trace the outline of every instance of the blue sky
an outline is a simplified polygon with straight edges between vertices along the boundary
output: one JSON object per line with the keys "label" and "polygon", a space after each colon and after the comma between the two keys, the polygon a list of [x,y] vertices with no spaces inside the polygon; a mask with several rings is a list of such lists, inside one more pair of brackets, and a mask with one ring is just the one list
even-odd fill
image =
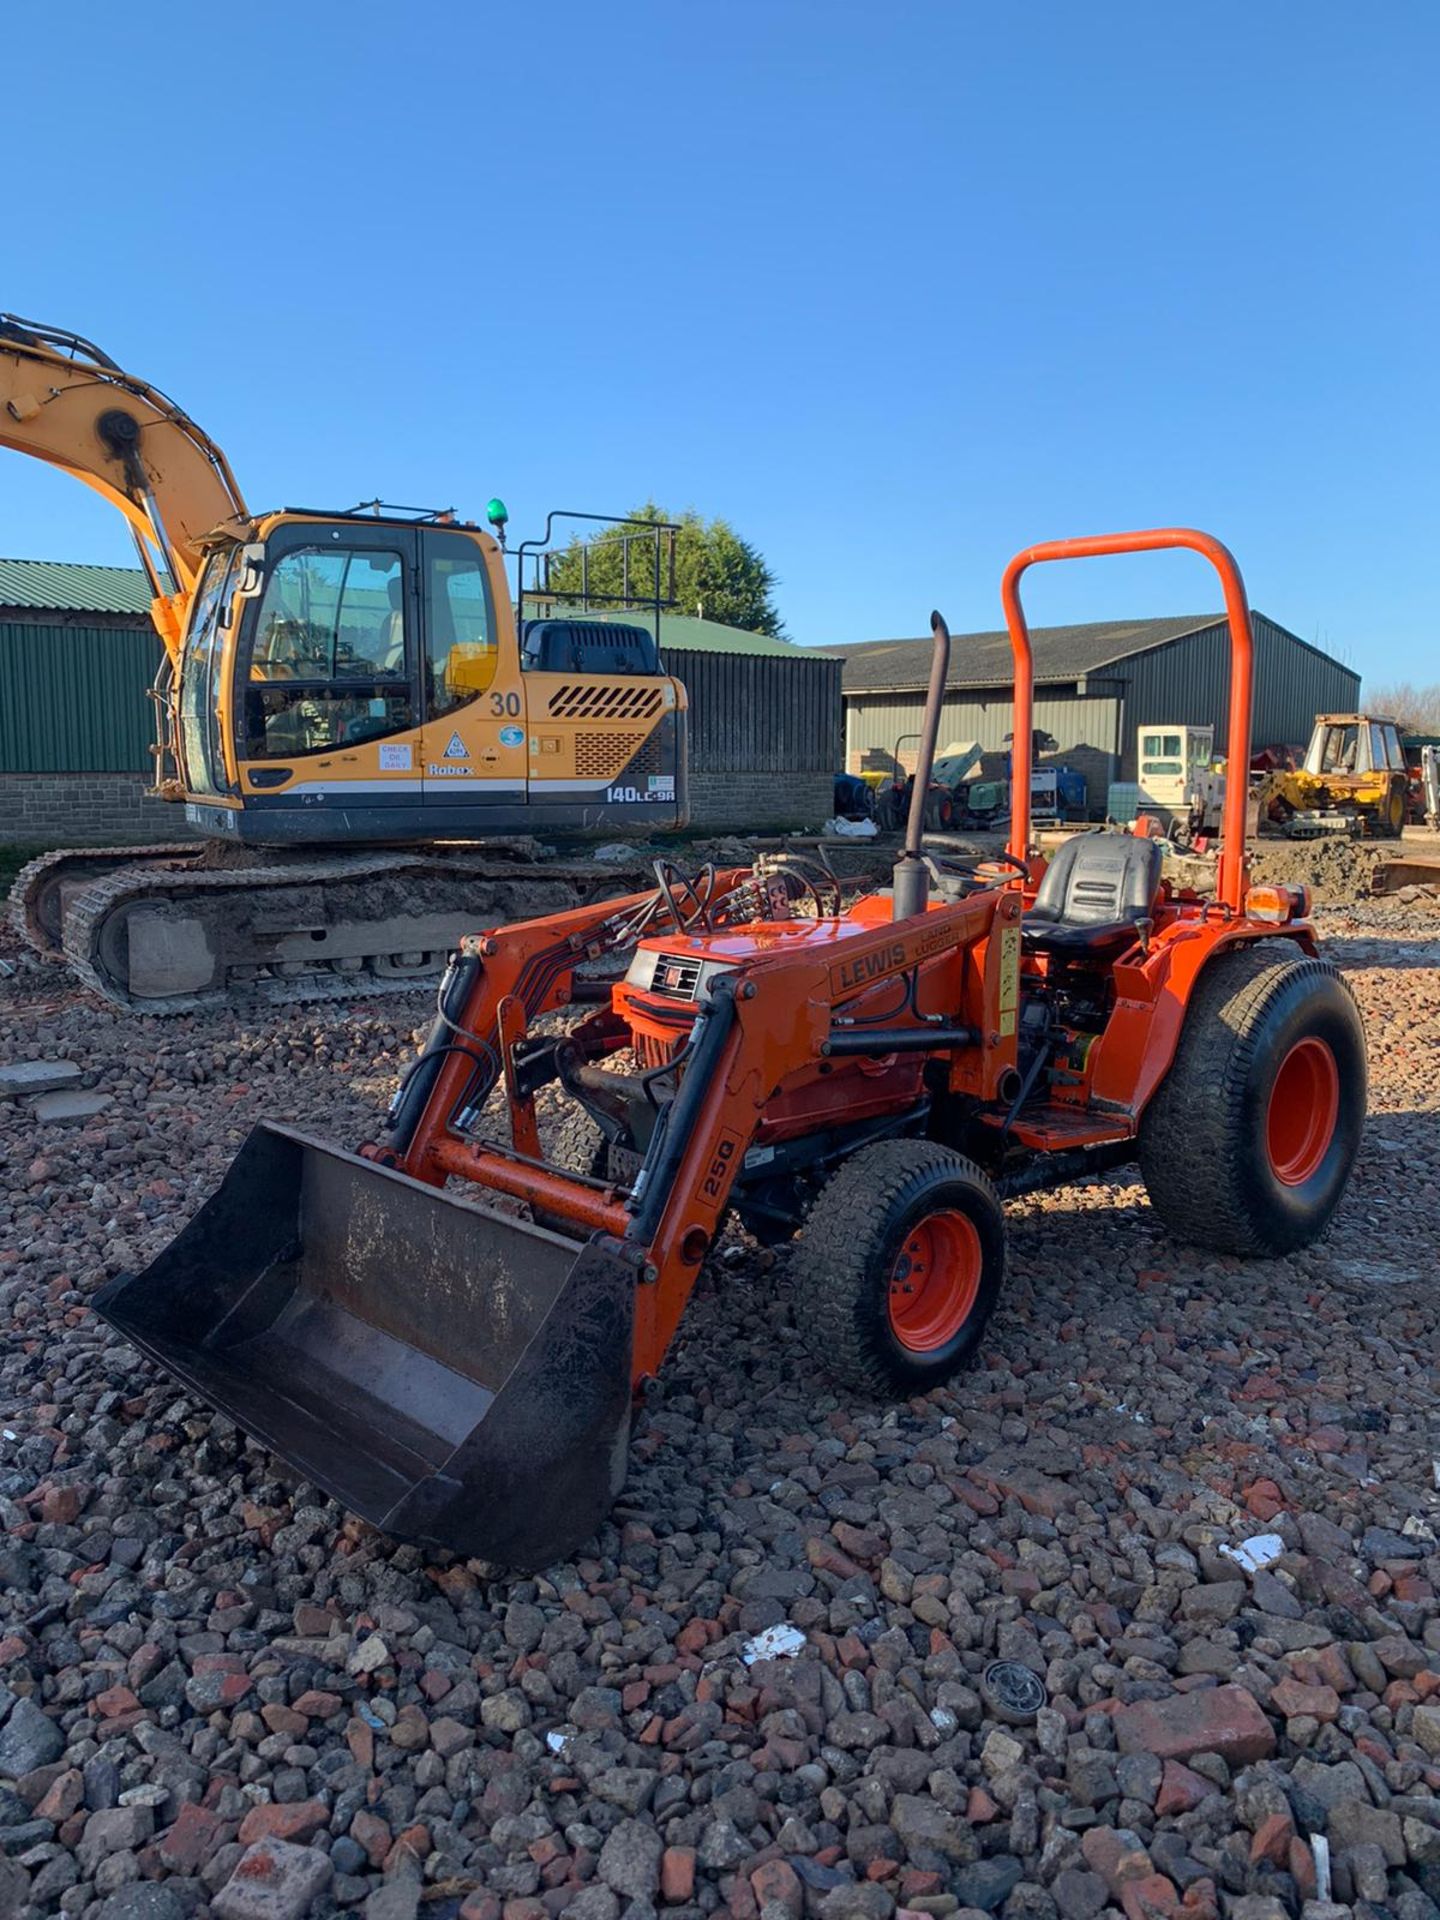
{"label": "blue sky", "polygon": [[[1435,560],[1440,454],[1435,79],[1440,13],[1431,4],[991,5],[791,0],[402,9],[373,3],[117,9],[88,0],[59,26],[30,9],[6,23],[6,147],[27,164],[4,232],[0,306],[84,333],[183,403],[225,447],[252,504],[347,504],[372,495],[474,511],[499,491],[523,534],[554,504],[618,512],[646,497],[727,517],[772,560],[790,635],[812,645],[921,632],[935,602],[958,629],[998,625],[998,578],[1012,550],[1041,538],[1176,521],[1209,527],[1238,552],[1255,605],[1375,678],[1440,679]],[[0,455],[0,554],[126,562],[119,517],[37,463]],[[1035,622],[1209,609],[1219,596],[1198,559],[1092,562],[1030,576]]]}

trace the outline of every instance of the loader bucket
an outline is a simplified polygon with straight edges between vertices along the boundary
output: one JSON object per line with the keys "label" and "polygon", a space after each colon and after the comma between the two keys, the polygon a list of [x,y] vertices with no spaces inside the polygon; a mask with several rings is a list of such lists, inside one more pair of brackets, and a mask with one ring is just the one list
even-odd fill
{"label": "loader bucket", "polygon": [[1377,862],[1371,872],[1371,893],[1377,895],[1394,894],[1409,886],[1440,886],[1440,859],[1419,857],[1407,859],[1391,859]]}
{"label": "loader bucket", "polygon": [[252,1131],[216,1194],[147,1270],[114,1278],[95,1298],[99,1313],[163,1368],[355,1513],[384,1531],[526,1572],[565,1557],[593,1535],[623,1483],[627,1456],[635,1260],[619,1241],[599,1234],[585,1245],[476,1205],[288,1129],[263,1123]]}

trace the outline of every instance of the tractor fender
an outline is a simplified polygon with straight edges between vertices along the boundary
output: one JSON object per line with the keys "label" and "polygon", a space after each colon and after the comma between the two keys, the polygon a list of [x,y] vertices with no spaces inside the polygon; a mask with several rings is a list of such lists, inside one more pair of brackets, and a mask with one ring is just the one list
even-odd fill
{"label": "tractor fender", "polygon": [[1153,943],[1148,954],[1131,963],[1118,962],[1113,971],[1116,1001],[1104,1032],[1092,1050],[1090,1101],[1102,1109],[1130,1114],[1134,1126],[1174,1061],[1188,1007],[1201,974],[1218,954],[1229,949],[1266,942],[1287,941],[1312,958],[1318,951],[1313,928],[1308,922],[1260,927],[1252,921],[1238,925],[1221,923],[1179,924]]}

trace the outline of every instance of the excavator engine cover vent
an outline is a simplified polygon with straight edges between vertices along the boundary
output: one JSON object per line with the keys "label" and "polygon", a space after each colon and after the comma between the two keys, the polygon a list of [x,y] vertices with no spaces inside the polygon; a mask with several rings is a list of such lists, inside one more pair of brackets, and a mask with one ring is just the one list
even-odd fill
{"label": "excavator engine cover vent", "polygon": [[588,682],[564,684],[554,690],[549,699],[548,712],[551,718],[571,720],[604,719],[612,721],[631,721],[652,719],[663,710],[665,694],[654,686],[598,686]]}
{"label": "excavator engine cover vent", "polygon": [[586,733],[577,737],[575,749],[575,773],[579,778],[612,779],[624,770],[637,750],[645,743],[642,733]]}

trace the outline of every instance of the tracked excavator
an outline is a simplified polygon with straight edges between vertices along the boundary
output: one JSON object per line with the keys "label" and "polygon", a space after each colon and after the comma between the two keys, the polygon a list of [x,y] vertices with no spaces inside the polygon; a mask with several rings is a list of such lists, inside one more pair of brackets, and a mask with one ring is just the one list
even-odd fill
{"label": "tracked excavator", "polygon": [[[445,513],[371,505],[343,513],[300,508],[252,514],[222,450],[171,400],[78,335],[0,315],[0,445],[44,460],[89,485],[125,516],[151,587],[154,622],[163,647],[155,684],[155,794],[176,805],[197,837],[160,846],[54,851],[19,874],[10,907],[22,935],[114,1003],[155,1014],[199,1010],[238,995],[280,1000],[383,994],[443,970],[447,954],[473,925],[563,911],[648,878],[645,862],[600,871],[591,858],[546,858],[543,844],[674,829],[686,821],[685,689],[660,669],[659,609],[673,602],[674,528],[591,515],[552,513],[540,538],[507,551],[504,504],[491,501],[488,529]],[[625,554],[623,593],[568,599],[550,592],[554,554],[588,549],[580,524],[603,525]]]}

